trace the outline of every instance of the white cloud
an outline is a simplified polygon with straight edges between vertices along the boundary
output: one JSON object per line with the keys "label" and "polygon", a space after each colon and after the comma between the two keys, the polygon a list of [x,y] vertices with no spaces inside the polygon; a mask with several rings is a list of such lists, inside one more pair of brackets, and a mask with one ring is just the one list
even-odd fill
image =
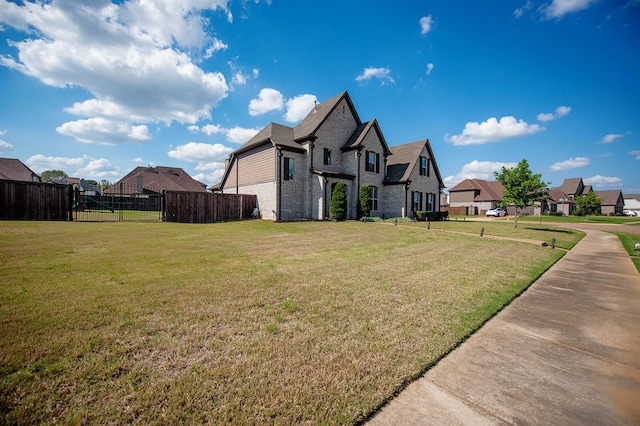
{"label": "white cloud", "polygon": [[61,134],[73,137],[79,142],[104,145],[113,145],[131,142],[137,142],[146,141],[151,139],[147,126],[143,125],[134,126],[126,122],[116,121],[98,117],[82,120],[67,122],[56,128],[56,131]]}
{"label": "white cloud", "polygon": [[48,170],[61,170],[66,171],[69,175],[69,169],[76,169],[83,166],[83,165],[89,158],[86,156],[74,158],[45,156],[41,154],[36,154],[27,159],[26,163],[30,168],[38,173]]}
{"label": "white cloud", "polygon": [[205,58],[209,58],[212,57],[215,52],[228,49],[228,45],[220,40],[216,38],[214,38],[211,45],[206,49]]}
{"label": "white cloud", "polygon": [[385,85],[388,83],[395,84],[395,80],[391,77],[391,71],[388,67],[386,68],[377,68],[372,67],[364,69],[362,74],[361,74],[356,77],[356,81],[361,82],[365,82],[374,79],[374,78],[379,80],[381,85]]}
{"label": "white cloud", "polygon": [[173,158],[184,161],[201,163],[205,162],[218,161],[224,165],[224,160],[233,150],[221,144],[210,144],[194,142],[190,142],[184,145],[178,145],[175,149],[168,152],[168,155]]}
{"label": "white cloud", "polygon": [[213,11],[222,11],[230,18],[226,0],[187,0],[182,2],[150,1],[126,1],[117,4],[103,1],[84,2],[80,8],[74,2],[58,0],[49,2],[26,1],[21,4],[2,2],[3,10],[0,19],[4,24],[28,32],[29,38],[9,42],[18,52],[15,58],[9,55],[0,56],[0,64],[36,78],[45,84],[56,87],[79,87],[88,91],[92,97],[69,108],[67,112],[92,118],[99,117],[132,123],[147,123],[156,121],[190,123],[210,116],[210,110],[227,95],[228,87],[224,77],[220,72],[206,72],[197,65],[198,58],[191,58],[194,53],[205,50],[205,56],[223,48],[227,45],[209,35]]}
{"label": "white cloud", "polygon": [[501,162],[479,161],[475,160],[470,163],[465,164],[459,173],[455,175],[447,176],[444,181],[446,187],[450,188],[456,185],[466,179],[472,179],[493,180],[494,176],[494,172],[502,170],[502,167],[511,168],[515,167],[518,164],[514,162],[507,163]]}
{"label": "white cloud", "polygon": [[434,68],[434,64],[432,63],[428,63],[427,66],[426,74],[429,75],[430,75],[430,74]]}
{"label": "white cloud", "polygon": [[590,162],[590,159],[586,157],[577,157],[575,158],[571,158],[568,160],[563,161],[554,163],[550,168],[551,171],[562,171],[567,170],[589,166]]}
{"label": "white cloud", "polygon": [[617,177],[609,177],[598,175],[596,175],[589,178],[584,178],[584,183],[588,185],[592,185],[595,187],[607,187],[622,186],[622,180]]}
{"label": "white cloud", "polygon": [[131,160],[135,163],[139,163],[137,164],[144,163],[143,159],[140,157],[136,157],[138,158],[134,158]]}
{"label": "white cloud", "polygon": [[[0,140],[0,153],[3,152],[8,152],[12,150],[13,149],[13,145],[3,140]],[[0,137],[5,135],[7,132],[7,130],[4,130],[0,131]]]}
{"label": "white cloud", "polygon": [[604,144],[608,143],[612,143],[616,140],[622,138],[623,138],[627,135],[631,134],[631,132],[627,132],[623,134],[608,134],[601,138],[601,139],[598,143]]}
{"label": "white cloud", "polygon": [[121,175],[119,167],[114,167],[109,160],[102,158],[98,159],[93,159],[88,162],[86,166],[80,168],[75,171],[74,175],[87,179],[93,179],[95,180],[113,178],[117,178]]}
{"label": "white cloud", "polygon": [[635,156],[636,160],[640,160],[640,151],[636,150],[632,151],[631,150],[628,154],[632,156]]}
{"label": "white cloud", "polygon": [[121,175],[119,168],[112,165],[108,159],[101,158],[97,159],[84,156],[75,158],[46,156],[41,154],[37,154],[26,160],[26,164],[33,170],[39,173],[49,170],[63,170],[70,176],[92,179],[116,178]]}
{"label": "white cloud", "polygon": [[224,172],[225,166],[225,160],[233,150],[221,144],[210,144],[194,142],[190,142],[186,144],[178,146],[173,150],[169,151],[168,155],[173,158],[184,161],[197,163],[195,170],[204,172],[196,174],[193,178],[209,185],[216,183],[220,180]]}
{"label": "white cloud", "polygon": [[193,132],[201,132],[210,136],[213,134],[224,134],[228,141],[241,144],[246,142],[262,129],[256,128],[245,128],[237,126],[232,128],[224,128],[219,125],[208,124],[199,129],[198,126],[190,126],[189,130]]}
{"label": "white cloud", "polygon": [[532,9],[534,5],[532,1],[528,0],[523,7],[519,8],[514,11],[514,15],[515,15],[517,19],[524,15],[524,13]]}
{"label": "white cloud", "polygon": [[246,142],[258,133],[262,129],[256,128],[244,128],[236,126],[236,127],[225,130],[226,134],[228,140],[235,143],[242,144]]}
{"label": "white cloud", "polygon": [[286,112],[284,116],[285,121],[290,122],[297,122],[303,119],[313,108],[317,100],[316,95],[306,94],[302,94],[294,97],[286,101]]}
{"label": "white cloud", "polygon": [[421,29],[421,34],[424,35],[431,31],[434,22],[431,15],[429,15],[421,18],[420,18],[419,22]]}
{"label": "white cloud", "polygon": [[263,88],[260,92],[257,99],[252,99],[249,104],[249,114],[253,116],[261,115],[274,110],[282,110],[284,107],[284,96],[278,91],[271,88]]}
{"label": "white cloud", "polygon": [[13,149],[13,145],[5,141],[1,140],[0,141],[0,152],[8,152],[12,150]]}
{"label": "white cloud", "polygon": [[589,8],[597,0],[553,0],[551,4],[546,4],[541,7],[540,10],[547,19],[562,19],[566,14],[573,13]]}
{"label": "white cloud", "polygon": [[247,77],[241,72],[243,71],[239,71],[234,74],[234,75],[232,79],[232,84],[235,85],[245,85],[247,82]]}
{"label": "white cloud", "polygon": [[445,139],[455,145],[466,145],[481,144],[533,134],[546,129],[536,124],[529,124],[522,120],[518,120],[512,116],[504,116],[498,121],[494,116],[481,123],[475,122],[468,122],[460,135],[456,135],[449,137],[445,135]]}
{"label": "white cloud", "polygon": [[563,106],[559,106],[554,113],[540,113],[537,117],[538,121],[542,122],[546,122],[554,120],[565,116],[569,114],[571,110],[571,107]]}

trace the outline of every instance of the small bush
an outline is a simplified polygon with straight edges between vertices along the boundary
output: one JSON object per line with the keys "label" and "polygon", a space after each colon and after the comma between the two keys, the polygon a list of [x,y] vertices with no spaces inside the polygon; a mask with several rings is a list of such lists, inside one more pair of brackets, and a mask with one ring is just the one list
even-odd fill
{"label": "small bush", "polygon": [[347,216],[347,202],[345,184],[341,182],[337,182],[335,185],[330,205],[330,218],[337,220],[346,220]]}

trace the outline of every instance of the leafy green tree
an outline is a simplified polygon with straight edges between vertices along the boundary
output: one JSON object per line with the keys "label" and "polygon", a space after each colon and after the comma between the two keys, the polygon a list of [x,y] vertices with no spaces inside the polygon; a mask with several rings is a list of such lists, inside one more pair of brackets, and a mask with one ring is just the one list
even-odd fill
{"label": "leafy green tree", "polygon": [[370,189],[368,185],[361,185],[359,193],[359,216],[365,218],[369,216],[371,209],[371,200]]}
{"label": "leafy green tree", "polygon": [[60,170],[46,170],[48,171],[44,171],[41,175],[41,180],[44,182],[51,182],[55,183],[64,181],[66,180],[68,176],[64,171]]}
{"label": "leafy green tree", "polygon": [[337,220],[345,220],[347,217],[347,207],[346,188],[344,183],[340,182],[335,184],[331,201],[330,208],[330,217]]}
{"label": "leafy green tree", "polygon": [[547,199],[548,195],[546,189],[549,183],[543,182],[541,174],[533,174],[526,159],[522,159],[516,167],[510,168],[502,167],[501,172],[494,172],[495,178],[504,186],[503,200],[501,204],[505,207],[513,204],[516,208],[516,220],[513,225],[517,227],[517,219],[519,210],[534,205],[535,202]]}
{"label": "leafy green tree", "polygon": [[596,196],[595,192],[589,192],[588,194],[579,196],[575,198],[576,210],[576,215],[587,215],[599,210],[602,204],[602,200]]}
{"label": "leafy green tree", "polygon": [[91,185],[98,186],[98,182],[96,180],[90,179],[86,181],[89,185]]}

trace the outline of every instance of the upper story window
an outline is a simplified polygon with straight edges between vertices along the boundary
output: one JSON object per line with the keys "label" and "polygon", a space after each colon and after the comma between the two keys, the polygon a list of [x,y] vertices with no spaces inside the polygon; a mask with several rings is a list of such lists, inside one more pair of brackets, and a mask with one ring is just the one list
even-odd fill
{"label": "upper story window", "polygon": [[293,180],[294,174],[294,158],[284,157],[284,170],[283,168],[284,176],[284,180]]}
{"label": "upper story window", "polygon": [[379,154],[371,151],[366,151],[366,165],[365,170],[371,172],[379,173]]}
{"label": "upper story window", "polygon": [[420,157],[420,175],[423,176],[429,176],[430,174],[430,159],[426,157]]}
{"label": "upper story window", "polygon": [[331,154],[331,150],[327,148],[324,148],[324,165],[331,165],[332,163]]}

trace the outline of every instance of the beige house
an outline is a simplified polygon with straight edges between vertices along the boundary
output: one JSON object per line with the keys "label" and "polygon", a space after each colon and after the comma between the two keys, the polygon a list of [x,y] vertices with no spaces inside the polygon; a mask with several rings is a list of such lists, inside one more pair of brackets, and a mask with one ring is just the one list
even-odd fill
{"label": "beige house", "polygon": [[467,208],[467,214],[472,215],[483,214],[488,210],[496,207],[502,202],[504,190],[503,185],[498,181],[489,181],[478,179],[466,179],[449,189],[449,207],[463,207]]}
{"label": "beige house", "polygon": [[444,185],[429,143],[426,139],[404,145],[389,147],[376,119],[362,123],[347,91],[315,106],[303,121],[293,128],[275,123],[269,124],[229,157],[222,180],[211,189],[225,193],[257,195],[261,218],[273,220],[323,220],[328,217],[331,197],[336,183],[341,182],[347,186],[348,219],[356,219],[359,187],[369,185],[371,198],[371,216],[386,217],[412,216],[414,211],[437,211],[440,207],[440,196]]}

